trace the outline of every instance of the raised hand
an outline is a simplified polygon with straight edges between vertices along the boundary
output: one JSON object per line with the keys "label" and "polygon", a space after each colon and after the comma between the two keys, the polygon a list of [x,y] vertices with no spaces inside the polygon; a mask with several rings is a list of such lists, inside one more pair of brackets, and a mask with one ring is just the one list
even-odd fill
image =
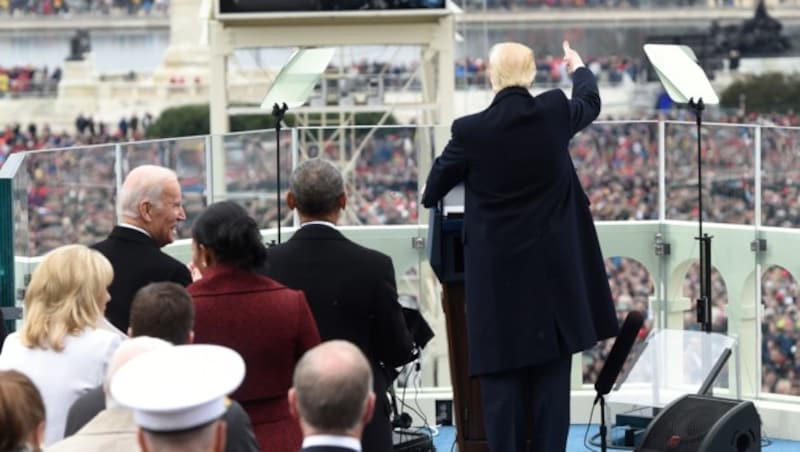
{"label": "raised hand", "polygon": [[564,62],[566,65],[569,74],[571,74],[577,69],[585,66],[579,54],[574,50],[570,46],[569,42],[566,40],[564,40],[562,45],[564,52]]}

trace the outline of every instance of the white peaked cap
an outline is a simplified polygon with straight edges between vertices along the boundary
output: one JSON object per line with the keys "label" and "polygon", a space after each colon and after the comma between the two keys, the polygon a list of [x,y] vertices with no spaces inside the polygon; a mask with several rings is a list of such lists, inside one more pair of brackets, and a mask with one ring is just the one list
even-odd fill
{"label": "white peaked cap", "polygon": [[113,377],[110,386],[111,395],[120,404],[134,411],[135,422],[144,429],[155,432],[175,432],[199,427],[220,418],[226,411],[225,397],[234,391],[242,383],[245,373],[245,365],[241,356],[230,348],[214,345],[194,344],[176,346],[149,352],[133,359],[121,367]]}

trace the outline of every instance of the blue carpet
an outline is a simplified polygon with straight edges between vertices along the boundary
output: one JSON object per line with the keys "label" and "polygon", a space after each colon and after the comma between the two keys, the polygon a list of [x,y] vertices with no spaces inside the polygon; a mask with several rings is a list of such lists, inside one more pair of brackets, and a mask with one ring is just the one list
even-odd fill
{"label": "blue carpet", "polygon": [[[582,425],[572,425],[569,432],[567,452],[585,452],[588,450],[599,451],[599,447],[597,448],[587,449],[584,445],[584,435],[586,431],[586,424]],[[437,452],[446,452],[455,451],[458,449],[454,446],[455,436],[455,427],[440,427],[438,433],[434,439],[434,442]],[[797,452],[800,448],[800,443],[780,440],[772,440],[771,444],[762,448],[767,452]],[[592,425],[589,433],[590,437],[597,433],[597,425]],[[611,450],[623,450],[621,449],[608,449]]]}

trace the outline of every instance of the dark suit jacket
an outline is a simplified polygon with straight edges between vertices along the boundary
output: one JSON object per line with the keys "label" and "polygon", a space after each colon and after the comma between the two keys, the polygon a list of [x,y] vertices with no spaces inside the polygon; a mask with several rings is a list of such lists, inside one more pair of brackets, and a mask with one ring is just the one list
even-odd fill
{"label": "dark suit jacket", "polygon": [[110,322],[122,332],[126,332],[129,326],[130,312],[130,305],[137,291],[149,283],[168,281],[187,286],[192,281],[190,272],[184,264],[161,251],[156,242],[141,232],[125,227],[116,226],[105,240],[91,246],[100,252],[111,262],[114,272],[114,278],[109,290],[111,300],[106,309],[106,316]]}
{"label": "dark suit jacket", "polygon": [[291,386],[295,364],[307,350],[319,344],[320,339],[316,324],[302,292],[290,289],[264,276],[223,264],[209,268],[202,278],[188,287],[196,307],[195,342],[223,345],[231,348],[242,354],[247,370],[243,383],[230,397],[240,403],[249,415],[262,450],[274,452],[293,452],[300,448],[302,438],[299,424],[289,413],[287,393]]}
{"label": "dark suit jacket", "polygon": [[572,99],[568,99],[561,90],[551,90],[533,98],[526,88],[513,87],[500,90],[487,110],[458,119],[453,123],[451,140],[433,164],[422,200],[425,207],[434,207],[456,184],[465,184],[464,250],[470,375],[480,375],[542,364],[561,356],[590,348],[599,340],[616,335],[618,326],[602,257],[587,198],[581,186],[568,151],[568,144],[573,135],[591,123],[600,113],[600,99],[595,78],[589,69],[581,68],[574,73]]}
{"label": "dark suit jacket", "polygon": [[384,368],[394,368],[412,360],[413,344],[405,324],[401,308],[398,303],[393,264],[388,256],[354,243],[343,236],[339,231],[326,225],[312,224],[300,228],[291,239],[268,250],[269,276],[291,288],[304,290],[323,340],[340,339],[347,340],[359,346],[372,364],[374,376],[374,390],[378,401],[372,421],[367,425],[362,438],[363,449],[370,452],[391,451],[392,446],[389,403],[386,398],[386,391],[391,382]]}
{"label": "dark suit jacket", "polygon": [[[258,452],[259,450],[250,420],[243,408],[236,401],[231,401],[224,416],[227,425],[226,452]],[[65,431],[65,438],[73,435],[96,416],[99,412],[105,409],[105,395],[101,386],[89,391],[80,397],[73,403],[68,412]]]}

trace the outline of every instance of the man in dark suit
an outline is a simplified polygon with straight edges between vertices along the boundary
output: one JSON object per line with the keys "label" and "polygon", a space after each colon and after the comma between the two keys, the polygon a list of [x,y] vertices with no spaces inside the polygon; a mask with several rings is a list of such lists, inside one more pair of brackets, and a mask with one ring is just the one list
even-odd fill
{"label": "man in dark suit", "polygon": [[363,450],[371,452],[392,451],[392,442],[389,403],[385,395],[392,378],[389,374],[396,367],[411,361],[413,357],[413,345],[397,297],[394,268],[390,257],[352,242],[344,237],[336,228],[340,212],[346,204],[343,181],[340,173],[334,165],[322,159],[311,159],[299,165],[292,174],[287,201],[289,207],[298,210],[301,226],[289,241],[268,249],[268,276],[291,288],[304,291],[318,326],[322,340],[343,339],[356,344],[363,352],[371,364],[374,376],[374,390],[378,398],[375,415],[363,434]]}
{"label": "man in dark suit", "polygon": [[600,99],[595,77],[583,64],[579,55],[564,41],[565,63],[574,80],[571,99],[558,89],[534,97],[527,91],[535,76],[533,52],[526,46],[508,42],[493,46],[488,68],[495,98],[487,110],[455,120],[450,141],[431,167],[422,199],[423,206],[433,207],[459,182],[465,185],[465,203],[463,241],[465,261],[465,284],[470,376],[480,376],[486,430],[491,449],[496,452],[523,451],[530,427],[533,450],[547,452],[565,450],[569,421],[571,354],[593,347],[597,341],[616,335],[618,326],[603,261],[589,206],[567,149],[572,135],[589,125],[600,113]]}
{"label": "man in dark suit", "polygon": [[[192,344],[194,339],[193,329],[195,314],[193,301],[187,291],[180,285],[168,282],[160,282],[147,285],[138,291],[131,305],[131,320],[128,334],[131,338],[142,337],[151,337],[163,340],[175,345]],[[241,405],[234,401],[228,400],[227,410],[223,417],[227,426],[225,445],[225,452],[258,452],[259,448],[249,417]],[[106,409],[107,387],[102,386],[91,390],[77,399],[69,409],[66,422],[65,437],[69,437],[76,433],[92,420],[97,414]],[[135,431],[135,425],[130,425]]]}
{"label": "man in dark suit", "polygon": [[111,323],[122,332],[128,331],[130,304],[137,290],[151,282],[170,281],[186,286],[192,282],[191,274],[185,265],[159,250],[164,246],[175,241],[177,224],[186,218],[182,205],[181,189],[176,174],[167,168],[150,165],[144,165],[136,168],[128,174],[118,195],[117,211],[120,222],[112,231],[107,239],[91,246],[99,251],[111,262],[114,272],[114,278],[109,290],[111,300],[106,309],[106,316]]}
{"label": "man in dark suit", "polygon": [[[349,341],[333,340],[321,344],[306,352],[294,369],[293,385],[288,394],[289,403],[291,414],[299,420],[304,436],[301,452],[346,452],[361,451],[360,438],[365,426],[372,416],[375,404],[375,395],[372,391],[372,376],[371,367],[363,353]],[[365,452],[371,451],[365,448]]]}

